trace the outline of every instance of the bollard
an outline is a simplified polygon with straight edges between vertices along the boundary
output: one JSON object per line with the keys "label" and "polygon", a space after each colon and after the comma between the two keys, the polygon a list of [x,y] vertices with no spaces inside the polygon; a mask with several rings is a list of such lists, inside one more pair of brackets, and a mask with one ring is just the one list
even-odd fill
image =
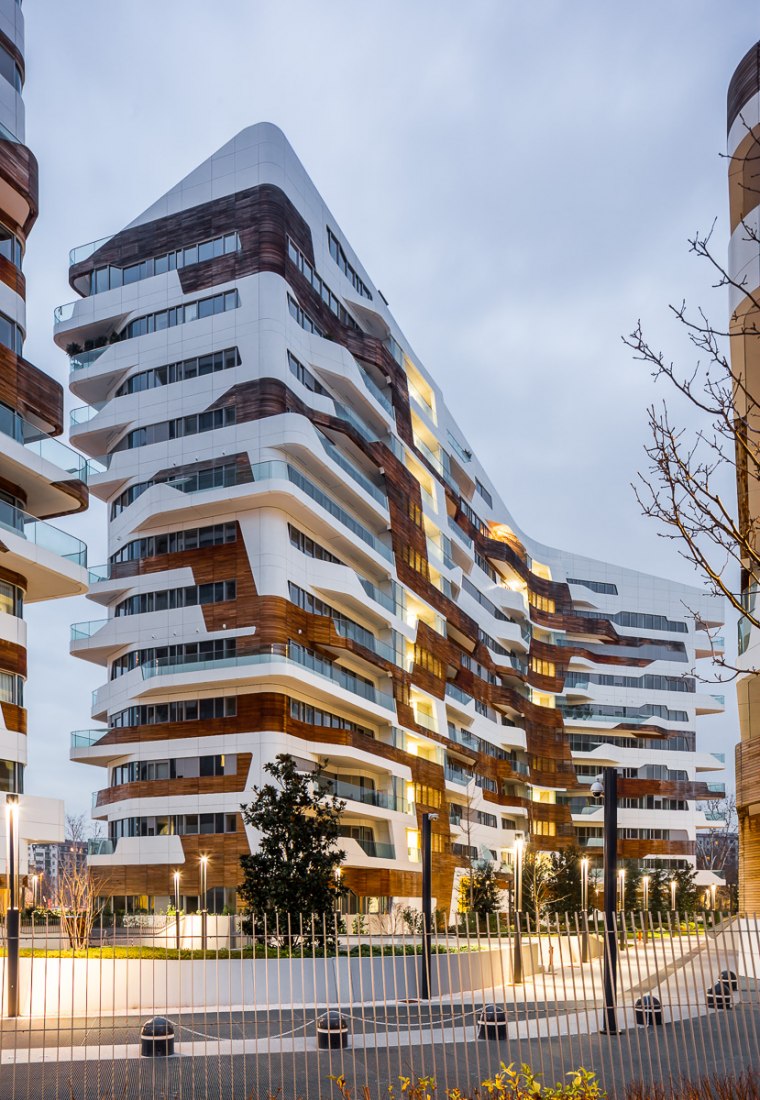
{"label": "bollard", "polygon": [[635,1001],[635,1022],[637,1026],[662,1026],[663,1020],[661,1001],[649,993],[640,998]]}
{"label": "bollard", "polygon": [[505,1039],[507,1035],[507,1016],[504,1006],[493,1004],[485,1004],[481,1013],[478,1024],[478,1037],[482,1039]]}
{"label": "bollard", "polygon": [[149,1020],[143,1025],[140,1035],[141,1057],[166,1057],[174,1054],[174,1027],[171,1021],[164,1017],[158,1016]]}
{"label": "bollard", "polygon": [[732,1008],[731,999],[731,990],[730,981],[721,981],[715,984],[713,988],[707,991],[706,997],[707,1007],[715,1009],[726,1009],[730,1010]]}
{"label": "bollard", "polygon": [[728,970],[723,970],[720,975],[720,978],[723,983],[729,985],[731,990],[735,992],[738,991],[738,979],[735,972]]}
{"label": "bollard", "polygon": [[348,1022],[337,1010],[332,1010],[317,1019],[317,1036],[319,1049],[337,1049],[347,1047],[349,1039]]}

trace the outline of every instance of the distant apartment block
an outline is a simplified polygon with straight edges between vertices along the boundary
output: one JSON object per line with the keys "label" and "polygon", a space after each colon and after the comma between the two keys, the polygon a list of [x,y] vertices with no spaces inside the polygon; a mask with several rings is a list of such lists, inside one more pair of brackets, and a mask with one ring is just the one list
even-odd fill
{"label": "distant apartment block", "polygon": [[[177,869],[188,905],[197,898],[199,857],[207,854],[210,907],[234,906],[240,858],[257,843],[239,811],[277,753],[288,751],[308,770],[323,762],[346,806],[343,818],[344,879],[356,910],[372,912],[420,895],[420,814],[433,811],[434,894],[445,908],[470,858],[488,860],[507,882],[517,836],[549,852],[577,842],[595,860],[602,856],[602,809],[587,802],[588,784],[605,764],[621,768],[620,851],[624,858],[694,864],[697,832],[708,824],[696,805],[721,762],[696,747],[697,718],[723,710],[723,701],[698,687],[694,664],[711,650],[704,628],[721,624],[722,606],[694,589],[539,545],[521,532],[424,366],[281,131],[262,123],[239,134],[121,231],[71,252],[70,282],[79,297],[56,313],[55,342],[69,354],[73,441],[103,466],[90,485],[109,509],[109,557],[91,573],[95,620],[72,627],[71,652],[104,668],[91,712],[96,728],[72,733],[72,758],[101,769],[93,814],[108,830],[90,857],[105,889],[142,908],[167,904]],[[504,460],[530,469],[529,456],[511,454],[506,435]],[[592,499],[593,485],[575,489]]]}

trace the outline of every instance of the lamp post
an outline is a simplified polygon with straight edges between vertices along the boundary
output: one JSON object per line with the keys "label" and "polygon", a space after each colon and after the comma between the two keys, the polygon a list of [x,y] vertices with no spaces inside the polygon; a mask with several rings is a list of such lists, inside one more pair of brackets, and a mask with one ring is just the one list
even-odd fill
{"label": "lamp post", "polygon": [[643,895],[642,904],[644,912],[648,911],[649,905],[649,894],[650,876],[645,874],[642,878],[642,885]]}
{"label": "lamp post", "polygon": [[613,1035],[618,1034],[616,1014],[617,965],[616,907],[617,871],[617,770],[613,767],[605,767],[603,771],[602,782],[597,781],[592,787],[592,793],[604,799],[603,833],[604,837],[604,865],[603,876],[605,943],[603,984],[604,998],[604,1023],[602,1034]]}
{"label": "lamp post", "polygon": [[207,906],[207,870],[209,858],[208,855],[200,855],[200,881],[201,925],[201,945],[204,952],[207,950],[208,941],[207,928],[207,919],[208,915]]}
{"label": "lamp post", "polygon": [[626,873],[624,869],[621,868],[618,872],[618,898],[619,910],[623,915],[625,912],[625,877]]}
{"label": "lamp post", "polygon": [[32,892],[32,908],[36,909],[38,900],[37,896],[38,892],[38,887],[39,875],[35,874],[31,876]]}
{"label": "lamp post", "polygon": [[175,909],[176,937],[176,951],[180,952],[180,884],[181,872],[175,869],[173,876],[174,887]]}
{"label": "lamp post", "polygon": [[671,910],[675,915],[676,909],[676,882],[675,878],[670,880],[671,902]]}
{"label": "lamp post", "polygon": [[522,887],[524,842],[521,837],[515,839],[514,851],[515,897],[516,906],[515,911],[515,927],[513,965],[513,984],[523,984],[523,974],[521,940]]}
{"label": "lamp post", "polygon": [[710,886],[711,908],[714,912],[716,908],[716,893],[717,885],[713,882]]}
{"label": "lamp post", "polygon": [[420,989],[420,997],[424,1000],[430,1000],[432,953],[432,835],[431,822],[438,819],[438,813],[423,812],[421,816],[422,900],[422,913],[423,919],[422,930],[423,948],[421,960]]}
{"label": "lamp post", "polygon": [[17,795],[7,795],[6,800],[7,830],[8,838],[8,861],[9,905],[6,914],[7,954],[7,1016],[13,1018],[18,1016],[19,997],[18,980],[20,936],[20,917],[17,894],[17,858],[19,801]]}
{"label": "lamp post", "polygon": [[581,903],[583,926],[581,936],[581,963],[588,962],[589,954],[588,913],[588,891],[589,861],[588,857],[581,858]]}

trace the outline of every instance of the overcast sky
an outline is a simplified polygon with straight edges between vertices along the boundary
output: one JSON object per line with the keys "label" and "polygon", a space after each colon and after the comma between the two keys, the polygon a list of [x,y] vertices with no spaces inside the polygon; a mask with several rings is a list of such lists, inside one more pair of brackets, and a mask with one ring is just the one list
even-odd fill
{"label": "overcast sky", "polygon": [[[239,130],[262,119],[280,124],[423,362],[442,385],[450,406],[524,531],[543,542],[689,582],[695,575],[638,509],[629,486],[642,462],[647,404],[657,396],[648,373],[620,342],[640,315],[654,344],[675,344],[666,305],[684,297],[705,305],[722,323],[727,303],[687,248],[687,237],[716,218],[719,248],[727,238],[725,92],[734,67],[760,34],[757,1],[643,0],[630,6],[595,0],[470,0],[389,0],[369,6],[353,0],[216,0],[25,0],[27,141],[41,164],[41,213],[28,248],[28,357],[66,384],[67,358],[51,344],[52,310],[74,296],[67,283],[68,248],[116,232]],[[103,608],[82,598],[30,608],[29,791],[65,797],[75,811],[89,807],[90,791],[105,785],[104,772],[68,762],[69,730],[89,727],[90,690],[102,681],[102,669],[67,656],[69,622],[102,618]],[[89,542],[92,565],[106,560],[105,508],[95,500],[88,516],[66,525]],[[737,732],[735,711],[705,723],[701,746],[731,751]]]}

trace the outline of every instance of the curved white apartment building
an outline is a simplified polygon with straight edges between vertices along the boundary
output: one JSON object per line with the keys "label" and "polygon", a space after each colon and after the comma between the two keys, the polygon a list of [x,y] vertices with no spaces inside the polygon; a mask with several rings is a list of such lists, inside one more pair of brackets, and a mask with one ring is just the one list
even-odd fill
{"label": "curved white apartment building", "polygon": [[[56,439],[63,429],[63,388],[25,358],[26,318],[26,281],[22,270],[28,237],[38,214],[38,167],[34,155],[24,143],[24,22],[20,0],[0,0],[0,793],[19,799],[17,838],[20,874],[27,874],[27,842],[63,841],[63,802],[31,796],[24,789],[24,774],[27,762],[27,718],[25,692],[27,669],[27,630],[23,615],[23,605],[85,592],[87,588],[86,549],[82,542],[56,527],[55,518],[87,508],[87,462]],[[7,814],[0,811],[0,907],[7,905]]]}
{"label": "curved white apartment building", "polygon": [[371,911],[420,893],[419,814],[434,810],[434,894],[445,907],[469,854],[492,860],[506,873],[519,833],[549,851],[578,840],[593,854],[601,854],[601,811],[587,812],[585,790],[600,764],[622,767],[621,854],[635,858],[694,861],[696,829],[705,821],[695,807],[719,761],[695,750],[696,717],[723,705],[696,689],[693,663],[709,646],[686,609],[712,625],[722,609],[695,590],[536,545],[519,530],[442,398],[281,131],[265,123],[243,131],[114,237],[72,251],[70,283],[81,297],[57,312],[55,341],[71,355],[71,388],[84,404],[72,414],[72,439],[107,467],[90,486],[110,506],[109,559],[94,575],[90,596],[101,607],[98,620],[73,627],[72,652],[104,667],[91,715],[99,728],[73,734],[72,757],[103,769],[93,814],[107,823],[108,839],[92,860],[111,892],[143,905],[166,904],[174,871],[181,870],[184,898],[198,896],[198,857],[209,855],[210,906],[234,903],[240,856],[256,842],[241,822],[240,806],[277,752],[288,751],[309,767],[324,761],[347,807],[343,818],[344,875],[357,907]]}

